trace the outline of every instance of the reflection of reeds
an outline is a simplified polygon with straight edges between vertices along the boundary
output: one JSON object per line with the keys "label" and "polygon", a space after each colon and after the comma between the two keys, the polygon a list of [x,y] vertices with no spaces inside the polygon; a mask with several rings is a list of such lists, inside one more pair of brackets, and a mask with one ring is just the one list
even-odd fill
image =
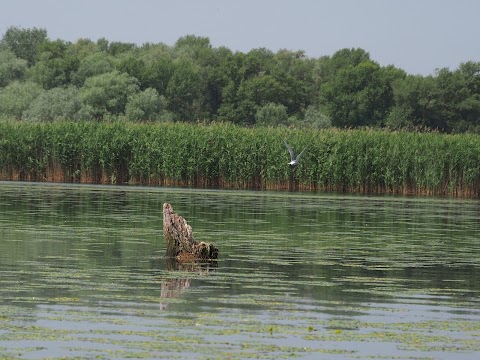
{"label": "reflection of reeds", "polygon": [[[476,135],[446,135],[435,133],[392,132],[372,130],[296,130],[281,128],[244,128],[228,124],[217,124],[208,126],[179,123],[150,124],[81,122],[35,123],[22,122],[0,122],[0,180],[15,180],[144,184],[159,185],[182,185],[204,187],[272,189],[289,189],[294,181],[295,189],[308,190],[348,191],[378,193],[445,194],[461,196],[479,196],[480,178],[480,137]],[[310,144],[293,176],[288,166],[288,154],[281,140],[286,137],[296,151]]]}

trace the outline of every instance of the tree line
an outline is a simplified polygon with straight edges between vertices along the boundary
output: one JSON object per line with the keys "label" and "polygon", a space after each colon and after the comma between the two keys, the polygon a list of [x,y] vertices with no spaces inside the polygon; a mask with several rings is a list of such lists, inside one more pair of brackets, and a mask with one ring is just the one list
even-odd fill
{"label": "tree line", "polygon": [[225,47],[214,48],[207,37],[189,35],[179,38],[172,47],[162,43],[146,43],[140,46],[132,43],[110,42],[104,38],[96,40],[80,39],[75,42],[48,39],[47,29],[9,27],[0,41],[0,117],[39,121],[95,119],[99,120],[122,119],[133,121],[169,121],[202,122],[223,121],[245,125],[280,125],[323,128],[334,127],[344,128],[379,127],[435,130],[443,132],[480,132],[480,62],[468,61],[451,70],[447,68],[437,69],[432,76],[413,75],[391,65],[381,66],[371,58],[368,52],[360,48],[342,49],[330,56],[326,55],[318,58],[307,57],[303,51],[280,50],[275,53],[263,47],[246,52],[234,52]]}

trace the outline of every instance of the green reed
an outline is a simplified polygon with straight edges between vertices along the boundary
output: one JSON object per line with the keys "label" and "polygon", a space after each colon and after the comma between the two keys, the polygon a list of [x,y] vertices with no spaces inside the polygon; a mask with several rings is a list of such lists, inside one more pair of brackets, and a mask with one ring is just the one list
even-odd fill
{"label": "green reed", "polygon": [[[203,125],[179,123],[145,124],[118,122],[109,123],[89,122],[67,122],[39,123],[4,121],[0,123],[0,180],[14,180],[144,184],[234,188],[319,190],[382,193],[444,194],[463,196],[479,196],[480,176],[480,135],[447,135],[435,133],[394,132],[375,130],[326,130],[271,128],[246,128],[228,124]],[[288,167],[289,156],[281,138],[286,139],[297,153],[308,146],[297,169]]]}

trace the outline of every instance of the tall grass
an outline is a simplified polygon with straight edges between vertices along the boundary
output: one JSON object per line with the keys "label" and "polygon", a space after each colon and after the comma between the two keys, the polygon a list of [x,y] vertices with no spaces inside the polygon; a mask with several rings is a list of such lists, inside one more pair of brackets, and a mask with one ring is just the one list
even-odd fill
{"label": "tall grass", "polygon": [[[297,130],[282,128],[245,128],[229,124],[197,125],[178,123],[153,124],[77,122],[34,123],[2,121],[0,125],[0,180],[14,180],[171,185],[206,187],[272,189],[287,189],[341,191],[372,193],[397,193],[428,194],[478,197],[480,184],[480,135],[448,135],[433,133],[391,132],[375,130]],[[295,171],[288,167],[289,156],[281,138],[287,139],[297,153],[307,145],[308,147]]]}

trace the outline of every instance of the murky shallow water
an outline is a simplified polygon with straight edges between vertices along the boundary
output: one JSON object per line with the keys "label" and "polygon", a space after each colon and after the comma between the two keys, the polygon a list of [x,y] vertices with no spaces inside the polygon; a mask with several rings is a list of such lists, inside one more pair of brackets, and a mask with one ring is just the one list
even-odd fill
{"label": "murky shallow water", "polygon": [[[136,358],[228,358],[385,359],[476,359],[480,354],[480,203],[476,200],[300,194],[180,190],[146,188],[0,183],[0,357],[35,359],[69,357],[111,359]],[[209,269],[194,267],[175,269],[164,257],[161,212],[163,202],[169,202],[192,226],[197,239],[215,242],[221,250],[218,267]]]}

